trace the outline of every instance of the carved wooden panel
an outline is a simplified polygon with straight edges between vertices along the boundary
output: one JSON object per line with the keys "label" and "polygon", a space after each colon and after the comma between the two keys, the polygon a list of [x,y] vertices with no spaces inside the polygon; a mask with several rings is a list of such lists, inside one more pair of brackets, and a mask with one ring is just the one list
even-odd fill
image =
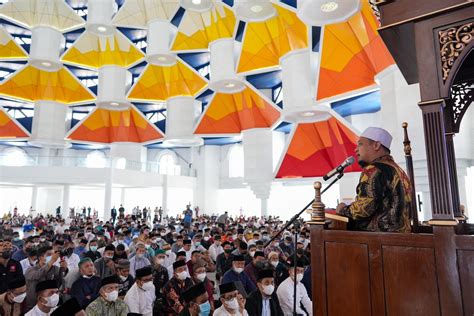
{"label": "carved wooden panel", "polygon": [[338,316],[341,315],[366,316],[371,315],[371,302],[368,246],[364,244],[332,242],[326,242],[326,266],[327,288],[328,315]]}
{"label": "carved wooden panel", "polygon": [[458,268],[460,277],[464,308],[464,316],[470,316],[474,315],[474,302],[473,298],[474,292],[474,250],[457,250]]}
{"label": "carved wooden panel", "polygon": [[474,22],[467,23],[451,27],[445,30],[442,30],[438,32],[440,48],[440,52],[442,71],[442,76],[444,83],[448,78],[451,70],[455,62],[461,54],[462,52],[473,39],[474,37]]}
{"label": "carved wooden panel", "polygon": [[437,288],[438,286],[437,281],[434,249],[430,248],[400,247],[402,246],[383,246],[383,258],[386,305],[386,316],[397,316],[401,315],[408,316],[428,315],[433,316],[440,315],[440,305]]}

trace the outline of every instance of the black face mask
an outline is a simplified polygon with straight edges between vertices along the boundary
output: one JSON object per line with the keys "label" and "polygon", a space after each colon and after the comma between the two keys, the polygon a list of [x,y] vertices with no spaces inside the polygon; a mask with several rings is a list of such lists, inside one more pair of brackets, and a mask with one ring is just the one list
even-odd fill
{"label": "black face mask", "polygon": [[10,259],[10,258],[12,254],[13,253],[9,250],[6,250],[2,252],[2,258],[5,259]]}

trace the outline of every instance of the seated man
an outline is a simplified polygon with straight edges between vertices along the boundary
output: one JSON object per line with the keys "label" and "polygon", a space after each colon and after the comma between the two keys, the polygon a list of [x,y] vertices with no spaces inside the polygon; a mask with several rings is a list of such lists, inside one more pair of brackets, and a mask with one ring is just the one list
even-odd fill
{"label": "seated man", "polygon": [[[297,306],[296,313],[305,315],[306,314],[310,316],[312,315],[312,302],[308,295],[305,286],[300,282],[303,278],[304,270],[304,263],[301,261],[297,261],[297,272],[295,276],[293,267],[289,268],[289,277],[284,281],[280,284],[277,290],[278,299],[282,310],[285,315],[291,314],[293,313],[294,291],[294,282],[296,282],[297,289],[296,292],[296,302]],[[305,311],[301,308],[304,307]]]}
{"label": "seated man", "polygon": [[353,229],[357,230],[407,233],[411,231],[409,216],[411,201],[411,185],[408,176],[394,161],[390,153],[390,148],[392,137],[387,131],[381,128],[369,127],[360,136],[356,150],[359,163],[363,168],[357,188],[357,196],[355,201],[349,205],[342,203],[337,206],[336,212],[352,219]]}
{"label": "seated man", "polygon": [[[265,270],[260,270],[258,273],[257,290],[251,293],[246,302],[246,309],[249,315],[250,316],[283,316],[283,312],[280,306],[279,300],[277,295],[275,291],[275,286],[274,269],[267,269]],[[292,313],[288,314],[292,316]]]}
{"label": "seated man", "polygon": [[243,272],[245,264],[245,260],[243,255],[234,255],[232,261],[232,269],[226,272],[221,280],[221,284],[237,281],[241,281],[247,293],[253,292],[256,288],[248,276]]}
{"label": "seated man", "polygon": [[36,300],[37,304],[24,316],[49,316],[57,307],[59,300],[59,291],[58,286],[55,280],[47,280],[38,283],[35,288],[36,292]]}
{"label": "seated man", "polygon": [[23,304],[27,294],[26,282],[24,277],[20,277],[12,280],[8,283],[7,292],[0,295],[0,315],[4,315],[19,316],[24,314],[25,308],[25,304]]}
{"label": "seated man", "polygon": [[100,285],[101,281],[99,277],[95,276],[95,270],[94,265],[92,261],[89,257],[84,257],[79,263],[79,269],[81,276],[73,284],[71,290],[71,296],[76,298],[83,309],[84,309],[93,301],[98,297],[99,293]]}
{"label": "seated man", "polygon": [[127,316],[128,310],[127,305],[120,299],[118,299],[118,287],[119,289],[118,281],[118,277],[114,276],[110,276],[105,278],[101,280],[101,287],[99,293],[99,297],[94,301],[87,307],[86,312],[88,316],[100,316],[104,315],[121,316]]}
{"label": "seated man", "polygon": [[211,314],[211,306],[209,302],[208,294],[205,287],[203,283],[198,284],[193,286],[183,293],[183,297],[185,304],[183,311],[178,315],[182,316],[207,316]]}
{"label": "seated man", "polygon": [[153,306],[156,297],[155,294],[155,288],[153,282],[153,272],[150,266],[136,270],[136,282],[130,289],[125,296],[124,300],[128,307],[130,313],[140,314],[143,316],[152,316]]}
{"label": "seated man", "polygon": [[164,315],[173,315],[178,314],[182,311],[184,307],[184,303],[182,294],[191,287],[193,283],[188,273],[186,264],[184,260],[173,262],[173,267],[174,271],[173,276],[165,286],[163,293],[165,301],[164,308],[165,310]]}
{"label": "seated man", "polygon": [[248,314],[244,306],[244,305],[239,304],[239,298],[238,300],[239,293],[234,281],[229,283],[222,284],[219,286],[220,296],[220,300],[222,304],[219,308],[215,310],[213,316],[247,316]]}

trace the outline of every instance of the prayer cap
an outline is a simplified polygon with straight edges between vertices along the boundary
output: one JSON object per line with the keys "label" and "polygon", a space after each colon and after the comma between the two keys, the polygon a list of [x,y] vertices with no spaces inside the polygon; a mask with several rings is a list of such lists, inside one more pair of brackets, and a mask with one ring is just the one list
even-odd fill
{"label": "prayer cap", "polygon": [[226,283],[219,285],[219,289],[220,293],[221,296],[226,293],[227,293],[238,290],[237,289],[235,283],[236,282],[230,282]]}
{"label": "prayer cap", "polygon": [[86,257],[82,258],[79,262],[78,265],[79,269],[82,265],[83,264],[87,262],[92,262],[92,259],[88,257]]}
{"label": "prayer cap", "polygon": [[265,278],[274,278],[274,270],[270,269],[266,269],[258,271],[257,278],[258,282],[259,281]]}
{"label": "prayer cap", "polygon": [[207,293],[206,289],[203,282],[202,282],[195,285],[193,286],[186,291],[182,294],[185,301],[188,303],[192,301],[201,295]]}
{"label": "prayer cap", "polygon": [[116,275],[111,275],[113,276],[106,277],[101,280],[101,287],[102,287],[109,284],[119,283],[119,281]]}
{"label": "prayer cap", "polygon": [[376,127],[368,127],[360,136],[371,140],[379,142],[385,147],[389,150],[392,141],[392,137],[389,132],[384,129]]}
{"label": "prayer cap", "polygon": [[24,277],[22,276],[19,277],[12,280],[8,283],[8,288],[9,290],[13,290],[21,287],[26,285],[26,282]]}
{"label": "prayer cap", "polygon": [[53,316],[74,315],[82,310],[76,298],[73,297],[60,306],[55,310],[52,312],[51,316]]}
{"label": "prayer cap", "polygon": [[139,278],[150,275],[152,275],[152,271],[153,273],[151,266],[149,266],[139,269],[137,269],[135,275],[136,273],[136,277]]}
{"label": "prayer cap", "polygon": [[117,268],[122,269],[126,269],[130,268],[130,264],[129,260],[125,259],[120,259],[118,262]]}
{"label": "prayer cap", "polygon": [[237,261],[245,261],[245,260],[244,256],[240,255],[236,255],[232,258],[232,262]]}
{"label": "prayer cap", "polygon": [[186,264],[185,260],[180,260],[173,263],[173,270],[175,270],[180,267],[185,266],[186,266]]}
{"label": "prayer cap", "polygon": [[36,286],[36,292],[39,292],[48,289],[57,289],[58,287],[58,285],[56,281],[54,280],[47,280],[45,281],[39,282]]}

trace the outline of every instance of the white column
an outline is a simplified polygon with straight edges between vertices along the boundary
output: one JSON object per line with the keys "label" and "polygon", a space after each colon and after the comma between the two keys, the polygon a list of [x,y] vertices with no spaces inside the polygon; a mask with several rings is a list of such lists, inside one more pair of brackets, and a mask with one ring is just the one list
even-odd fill
{"label": "white column", "polygon": [[115,32],[115,28],[112,24],[112,16],[116,13],[118,6],[114,0],[88,0],[88,6],[87,27],[86,25],[87,30],[95,34],[100,35],[111,35]]}
{"label": "white column", "polygon": [[59,56],[60,52],[65,46],[65,39],[61,32],[51,27],[45,26],[38,26],[32,29],[31,43],[29,63],[37,68],[47,71],[58,71],[62,66]]}
{"label": "white column", "polygon": [[125,206],[126,196],[126,192],[125,188],[121,188],[121,204],[124,208]]}
{"label": "white column", "polygon": [[112,164],[116,163],[119,158],[124,158],[127,160],[127,164],[126,168],[136,170],[143,170],[146,162],[147,156],[147,148],[139,143],[129,143],[122,142],[118,143],[112,143],[110,146],[110,158]]}
{"label": "white column", "polygon": [[65,135],[70,124],[68,117],[71,110],[68,106],[52,101],[37,101],[34,106],[35,115],[33,119],[32,130],[32,134],[29,140],[30,144],[35,146],[53,148],[63,148],[72,146],[69,142],[65,140]]}
{"label": "white column", "polygon": [[105,221],[109,220],[111,216],[112,200],[112,196],[113,174],[113,168],[109,167],[107,170],[104,194],[104,208],[102,214],[101,213],[99,209],[99,217],[102,217]]}
{"label": "white column", "polygon": [[116,110],[129,108],[130,104],[127,99],[126,94],[127,90],[130,88],[132,81],[132,75],[126,68],[110,65],[99,68],[99,81],[97,99],[97,104],[98,106]]}
{"label": "white column", "polygon": [[192,97],[181,96],[172,98],[167,101],[166,137],[163,143],[168,146],[178,146],[187,147],[200,146],[204,143],[203,139],[193,134],[196,122],[196,119],[199,115],[201,111],[201,104]]}
{"label": "white column", "polygon": [[176,56],[170,52],[170,47],[173,39],[177,31],[176,27],[169,22],[164,20],[157,19],[155,20],[149,21],[148,25],[147,40],[147,47],[146,58],[149,63],[157,65],[172,65],[176,63]]}
{"label": "white column", "polygon": [[162,175],[163,179],[162,196],[162,203],[163,213],[163,217],[167,216],[169,211],[168,208],[168,176],[166,175]]}
{"label": "white column", "polygon": [[262,129],[256,129],[246,130],[242,132],[242,140],[244,152],[244,182],[246,182],[254,193],[257,198],[261,200],[261,212],[262,216],[268,212],[267,207],[267,202],[262,202],[269,199],[273,178],[273,132],[269,129],[260,128]]}
{"label": "white column", "polygon": [[209,85],[212,90],[219,92],[228,93],[239,92],[245,88],[244,82],[236,74],[235,67],[239,49],[234,40],[225,38],[227,39],[220,39],[211,43],[210,44],[210,70],[211,80]]}
{"label": "white column", "polygon": [[359,181],[360,173],[345,173],[342,179],[338,181],[339,185],[339,201],[340,203],[344,202],[348,204],[352,202],[354,199],[356,195],[356,188]]}
{"label": "white column", "polygon": [[197,188],[194,195],[194,205],[198,205],[203,214],[210,214],[217,211],[217,195],[216,193],[219,188],[219,170],[218,166],[220,165],[220,146],[211,146],[207,145],[200,148],[199,153],[196,153],[195,158],[192,159],[194,168],[197,170]]}
{"label": "white column", "polygon": [[31,205],[31,206],[36,212],[37,208],[38,190],[38,186],[34,185],[32,188]]}
{"label": "white column", "polygon": [[266,199],[262,198],[261,200],[260,198],[261,206],[261,216],[264,217],[268,216],[268,199]]}
{"label": "white column", "polygon": [[63,190],[62,201],[61,210],[62,210],[61,214],[63,218],[67,218],[69,215],[70,194],[70,185],[67,184],[63,186]]}

